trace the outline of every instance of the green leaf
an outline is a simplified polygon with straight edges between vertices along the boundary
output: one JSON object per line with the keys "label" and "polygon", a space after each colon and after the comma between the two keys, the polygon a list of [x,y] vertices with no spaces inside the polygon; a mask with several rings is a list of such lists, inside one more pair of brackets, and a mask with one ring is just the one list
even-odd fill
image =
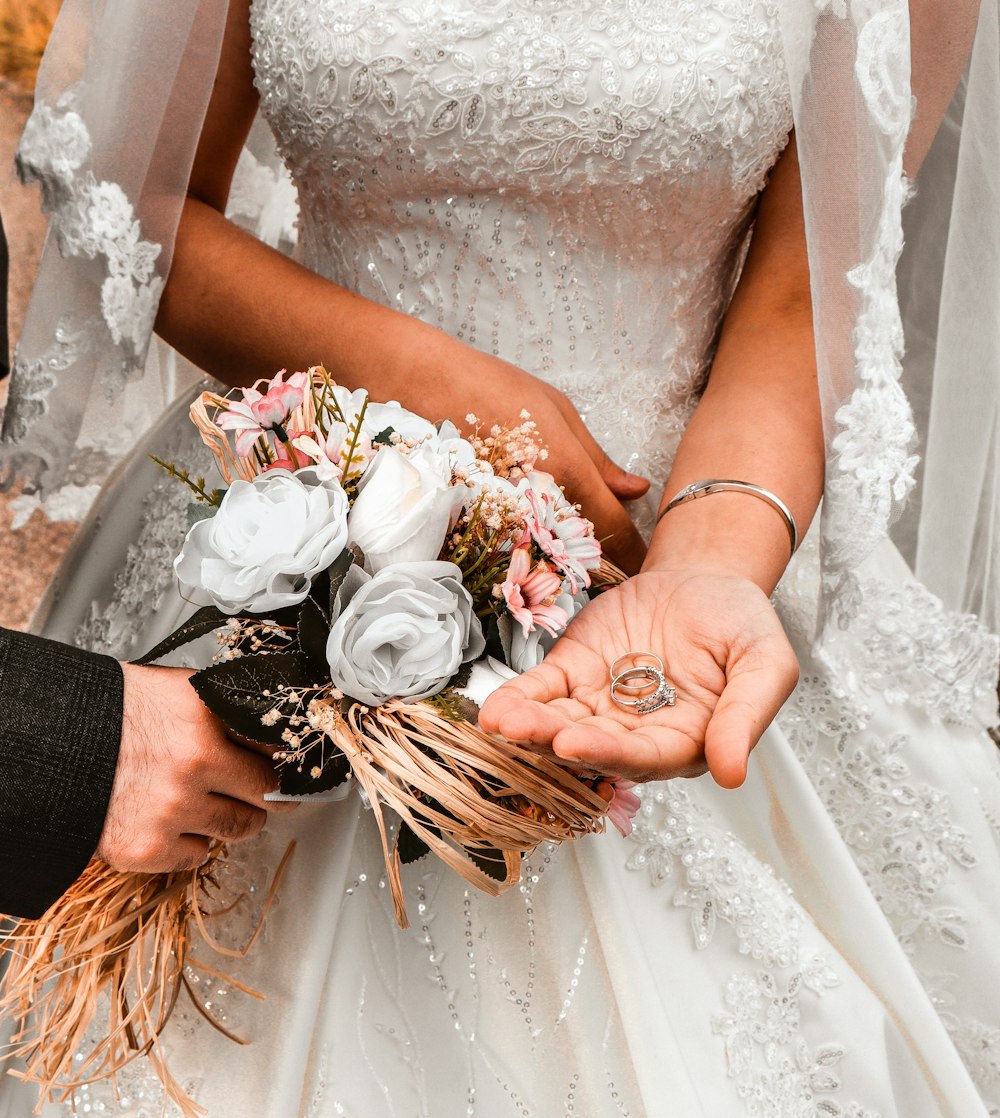
{"label": "green leaf", "polygon": [[496,849],[465,850],[469,857],[482,871],[495,880],[500,881],[506,880],[507,874],[507,869],[502,852]]}
{"label": "green leaf", "polygon": [[329,577],[329,616],[332,620],[336,606],[336,597],[346,577],[356,558],[354,553],[349,548],[345,548],[326,572]]}
{"label": "green leaf", "polygon": [[326,646],[330,630],[329,617],[317,601],[310,596],[303,601],[299,614],[297,627],[299,647],[308,660],[313,671],[320,674],[327,679],[330,673],[326,657]]}
{"label": "green leaf", "polygon": [[447,686],[452,690],[457,690],[467,687],[471,678],[475,661],[470,660],[461,665],[458,670],[450,680]]}
{"label": "green leaf", "polygon": [[[328,791],[342,784],[351,773],[350,764],[344,754],[328,741],[325,745],[318,745],[309,750],[301,761],[289,762],[280,766],[278,770],[280,792],[285,795],[308,795]],[[313,769],[321,769],[319,776],[313,776]]]}
{"label": "green leaf", "polygon": [[300,606],[294,605],[265,613],[253,614],[245,612],[237,615],[239,620],[260,621],[266,621],[271,622],[280,627],[292,630],[288,635],[290,639],[294,640]]}
{"label": "green leaf", "polygon": [[371,441],[373,445],[392,445],[391,437],[394,433],[394,429],[390,426],[373,436]]}
{"label": "green leaf", "polygon": [[330,600],[329,581],[329,572],[323,572],[313,580],[308,596],[302,602],[297,619],[297,631],[299,647],[309,660],[312,670],[324,679],[328,679],[329,673],[326,654],[326,647],[331,624],[329,606]]}
{"label": "green leaf", "polygon": [[301,688],[314,686],[316,682],[307,660],[301,653],[276,653],[244,656],[209,667],[195,674],[190,681],[207,707],[230,728],[240,734],[259,742],[278,745],[283,744],[281,734],[286,727],[281,720],[273,726],[265,726],[260,720],[277,702],[276,694],[281,687]]}
{"label": "green leaf", "polygon": [[484,656],[490,656],[502,663],[506,664],[507,660],[500,633],[498,618],[494,615],[490,615],[484,622],[484,634],[486,641]]}
{"label": "green leaf", "polygon": [[430,853],[430,848],[406,823],[401,823],[397,834],[396,845],[401,864],[407,865],[419,860]]}
{"label": "green leaf", "polygon": [[200,609],[171,634],[158,644],[147,654],[132,662],[140,666],[149,665],[171,652],[227,624],[231,618],[214,606],[207,606]]}

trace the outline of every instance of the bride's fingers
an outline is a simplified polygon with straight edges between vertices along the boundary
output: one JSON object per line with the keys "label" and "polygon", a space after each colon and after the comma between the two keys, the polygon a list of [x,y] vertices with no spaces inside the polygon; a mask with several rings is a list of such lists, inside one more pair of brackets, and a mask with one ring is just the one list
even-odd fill
{"label": "bride's fingers", "polygon": [[573,719],[585,717],[593,713],[589,708],[568,698],[566,678],[554,665],[545,663],[507,683],[489,696],[479,712],[479,724],[486,732],[496,734],[510,741],[537,746],[550,747],[555,734]]}
{"label": "bride's fingers", "polygon": [[567,724],[553,739],[553,749],[558,756],[610,773],[640,781],[697,776],[707,770],[701,743],[682,730],[662,724],[629,730],[611,718],[595,717],[590,719]]}
{"label": "bride's fingers", "polygon": [[644,495],[650,489],[650,481],[646,478],[623,469],[608,456],[581,419],[573,404],[561,393],[556,393],[556,404],[575,435],[597,467],[602,479],[614,495],[620,500],[634,500]]}
{"label": "bride's fingers", "polygon": [[749,755],[795,687],[798,679],[798,664],[790,648],[786,652],[779,650],[766,665],[742,669],[734,666],[707,728],[705,738],[705,754],[709,769],[717,783],[724,788],[738,788],[746,778]]}

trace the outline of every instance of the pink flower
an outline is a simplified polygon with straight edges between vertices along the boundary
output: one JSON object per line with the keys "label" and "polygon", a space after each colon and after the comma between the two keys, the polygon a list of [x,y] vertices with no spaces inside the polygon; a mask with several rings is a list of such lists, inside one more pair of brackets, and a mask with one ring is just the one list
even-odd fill
{"label": "pink flower", "polygon": [[265,473],[275,470],[285,470],[293,472],[304,464],[293,462],[291,458],[285,457],[279,454],[274,461],[266,465],[262,468],[261,473]]}
{"label": "pink flower", "polygon": [[264,394],[255,388],[242,388],[243,400],[230,402],[225,412],[218,418],[217,423],[222,430],[238,432],[236,439],[236,452],[242,457],[247,457],[252,453],[254,443],[265,432],[284,425],[292,411],[303,404],[309,384],[309,374],[301,372],[294,373],[285,381],[286,370],[281,370],[267,385],[267,390]]}
{"label": "pink flower", "polygon": [[525,636],[539,625],[554,636],[567,626],[569,617],[565,610],[554,603],[562,588],[562,578],[544,563],[538,563],[532,571],[530,550],[526,547],[517,547],[513,552],[505,581],[501,584],[501,592],[513,617],[519,622]]}
{"label": "pink flower", "polygon": [[520,487],[528,505],[526,524],[531,535],[543,551],[568,578],[574,595],[581,587],[589,587],[591,582],[588,571],[600,565],[601,545],[594,535],[591,523],[576,513],[550,475],[536,471]]}
{"label": "pink flower", "polygon": [[[348,478],[361,472],[374,455],[374,449],[368,435],[360,434],[354,441],[351,429],[342,423],[336,422],[331,425],[326,437],[318,426],[311,432],[300,432],[291,440],[295,450],[307,456],[317,468],[318,474],[322,479],[344,481],[345,469]],[[346,462],[353,440],[355,444],[351,462]]]}
{"label": "pink flower", "polygon": [[624,838],[632,833],[632,822],[641,804],[641,800],[632,790],[637,786],[635,782],[625,779],[601,781],[595,791],[609,802],[607,817]]}

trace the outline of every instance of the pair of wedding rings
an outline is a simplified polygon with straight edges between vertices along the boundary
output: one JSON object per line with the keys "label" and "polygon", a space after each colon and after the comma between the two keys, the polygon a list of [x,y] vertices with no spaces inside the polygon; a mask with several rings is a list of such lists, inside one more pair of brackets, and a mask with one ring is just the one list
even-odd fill
{"label": "pair of wedding rings", "polygon": [[637,714],[651,713],[665,706],[674,706],[676,701],[676,689],[667,679],[664,673],[662,660],[650,651],[629,652],[616,659],[610,668],[611,680],[610,691],[613,701],[619,706]]}

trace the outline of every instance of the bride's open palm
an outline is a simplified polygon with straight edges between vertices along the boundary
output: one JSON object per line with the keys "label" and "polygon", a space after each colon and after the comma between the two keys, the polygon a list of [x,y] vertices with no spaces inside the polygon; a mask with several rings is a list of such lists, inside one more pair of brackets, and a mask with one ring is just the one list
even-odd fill
{"label": "bride's open palm", "polygon": [[[513,740],[551,748],[556,754],[612,774],[642,781],[700,774],[708,769],[721,786],[735,787],[744,781],[749,753],[794,687],[799,673],[796,659],[767,596],[750,580],[692,570],[644,572],[599,596],[585,607],[540,666],[501,687],[483,706],[480,721],[485,729]],[[610,667],[619,656],[646,651],[661,657],[667,678],[677,691],[676,704],[643,714],[633,713],[612,699]]]}

